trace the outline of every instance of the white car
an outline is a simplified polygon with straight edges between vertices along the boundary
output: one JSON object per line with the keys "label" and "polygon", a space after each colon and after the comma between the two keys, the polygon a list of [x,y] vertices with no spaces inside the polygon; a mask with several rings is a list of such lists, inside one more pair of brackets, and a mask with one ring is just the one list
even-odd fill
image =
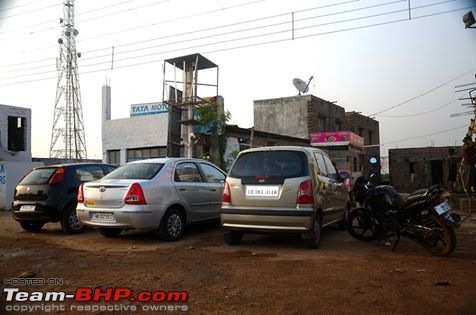
{"label": "white car", "polygon": [[208,161],[197,159],[173,158],[162,158],[137,161],[129,163],[117,169],[100,180],[95,182],[85,183],[79,187],[78,195],[77,216],[82,224],[99,228],[101,234],[107,237],[116,237],[125,229],[154,230],[160,230],[167,241],[176,241],[182,236],[185,225],[219,218],[225,174],[221,169]]}

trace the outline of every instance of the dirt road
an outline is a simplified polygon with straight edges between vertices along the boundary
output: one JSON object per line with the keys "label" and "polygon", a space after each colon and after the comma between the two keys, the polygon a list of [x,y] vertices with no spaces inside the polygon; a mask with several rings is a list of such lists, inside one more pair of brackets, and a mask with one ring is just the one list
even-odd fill
{"label": "dirt road", "polygon": [[[306,249],[298,235],[246,235],[240,246],[229,246],[224,243],[217,223],[189,228],[182,240],[174,243],[163,242],[158,234],[128,232],[115,239],[106,239],[93,229],[77,236],[62,234],[59,224],[49,224],[39,233],[24,232],[12,218],[10,212],[0,212],[0,259],[1,291],[0,314],[158,314],[152,308],[162,305],[162,313],[219,314],[476,314],[476,218],[475,214],[464,222],[457,234],[458,240],[457,249],[450,258],[433,257],[412,240],[403,239],[394,253],[382,243],[365,243],[352,239],[346,232],[331,228],[325,229],[320,249],[315,250]],[[6,288],[17,288],[21,291],[46,293],[64,291],[68,294],[74,293],[79,287],[90,288],[129,288],[137,298],[139,291],[187,291],[187,302],[141,302],[127,298],[114,302],[77,302],[70,299],[63,302],[31,302],[32,294],[23,302],[8,302]],[[46,282],[38,285],[24,285],[7,281],[17,281],[24,276]],[[164,311],[164,307],[175,311]]]}

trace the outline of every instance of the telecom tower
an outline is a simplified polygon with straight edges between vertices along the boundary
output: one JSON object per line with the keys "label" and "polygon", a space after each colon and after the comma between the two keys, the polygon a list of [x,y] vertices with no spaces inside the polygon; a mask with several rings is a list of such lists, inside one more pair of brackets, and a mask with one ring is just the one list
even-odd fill
{"label": "telecom tower", "polygon": [[82,55],[76,51],[76,43],[75,39],[78,34],[78,30],[74,26],[74,0],[64,0],[64,18],[60,19],[60,23],[62,26],[62,37],[57,40],[60,46],[59,56],[57,59],[57,66],[58,76],[53,123],[51,138],[50,153],[50,157],[55,158],[61,158],[79,160],[86,159],[87,155],[84,128],[77,60]]}

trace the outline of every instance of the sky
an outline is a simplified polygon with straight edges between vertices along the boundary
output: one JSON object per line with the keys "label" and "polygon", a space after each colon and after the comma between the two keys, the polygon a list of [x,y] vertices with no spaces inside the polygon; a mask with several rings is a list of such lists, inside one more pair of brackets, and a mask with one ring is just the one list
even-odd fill
{"label": "sky", "polygon": [[[320,1],[288,0],[104,0],[100,1],[85,0],[75,2],[75,27],[80,32],[76,38],[77,51],[82,53],[78,62],[88,158],[102,158],[101,137],[101,87],[108,81],[112,90],[112,119],[129,117],[130,104],[162,101],[163,60],[198,52],[219,66],[219,94],[225,98],[225,108],[231,112],[231,123],[246,128],[253,127],[253,100],[293,96],[299,94],[292,83],[293,78],[309,79],[313,75],[309,93],[342,106],[347,111],[356,111],[375,118],[380,122],[381,154],[386,157],[388,149],[395,148],[460,145],[474,114],[449,117],[455,114],[471,111],[465,104],[470,104],[468,91],[458,91],[467,87],[457,86],[476,82],[476,29],[466,29],[461,17],[471,9],[476,16],[476,0],[326,0]],[[49,153],[57,80],[56,59],[59,55],[58,38],[62,37],[59,20],[63,15],[63,0],[0,0],[0,104],[32,108],[32,153],[34,157],[47,157]],[[213,82],[214,75],[205,74],[202,80]]]}

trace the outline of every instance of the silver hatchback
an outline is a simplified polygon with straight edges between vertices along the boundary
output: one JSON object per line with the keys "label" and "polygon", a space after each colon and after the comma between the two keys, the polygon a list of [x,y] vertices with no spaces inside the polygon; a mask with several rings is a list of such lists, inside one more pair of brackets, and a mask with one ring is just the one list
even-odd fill
{"label": "silver hatchback", "polygon": [[207,161],[198,159],[171,158],[143,160],[129,163],[119,168],[98,181],[86,183],[80,186],[78,194],[78,204],[76,210],[80,222],[89,226],[98,227],[103,236],[112,237],[118,236],[124,229],[155,230],[160,230],[167,241],[177,241],[182,235],[186,224],[210,220],[218,218],[222,199],[222,194],[225,178],[225,173],[215,165]]}
{"label": "silver hatchback", "polygon": [[282,146],[251,149],[242,151],[237,157],[227,177],[223,195],[223,203],[221,211],[221,222],[226,242],[230,244],[236,244],[240,242],[245,232],[290,232],[301,233],[311,249],[319,246],[322,227],[335,223],[339,223],[341,228],[345,227],[350,206],[349,197],[343,183],[345,176],[340,176],[327,155],[319,149],[303,147]]}

